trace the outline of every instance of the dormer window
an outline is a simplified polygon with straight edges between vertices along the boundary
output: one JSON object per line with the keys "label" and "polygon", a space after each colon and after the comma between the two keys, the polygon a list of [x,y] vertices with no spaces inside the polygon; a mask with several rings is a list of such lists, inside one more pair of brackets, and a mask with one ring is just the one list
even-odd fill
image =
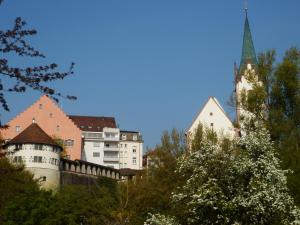
{"label": "dormer window", "polygon": [[126,135],[124,134],[122,134],[122,140],[126,140]]}
{"label": "dormer window", "polygon": [[133,135],[133,140],[136,141],[137,139],[137,135],[135,135],[137,134]]}
{"label": "dormer window", "polygon": [[16,126],[15,129],[16,132],[20,132],[21,131],[21,127],[20,126]]}

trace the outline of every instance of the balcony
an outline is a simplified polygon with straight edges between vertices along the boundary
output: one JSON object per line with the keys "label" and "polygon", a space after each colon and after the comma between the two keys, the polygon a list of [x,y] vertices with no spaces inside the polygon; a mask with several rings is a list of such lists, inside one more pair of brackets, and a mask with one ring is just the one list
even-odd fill
{"label": "balcony", "polygon": [[94,139],[103,140],[103,134],[98,132],[83,132],[83,137],[86,139],[91,139],[96,140]]}
{"label": "balcony", "polygon": [[104,146],[103,150],[106,151],[115,151],[113,152],[117,151],[118,153],[119,149],[117,145],[115,146],[111,146],[107,147],[109,146]]}
{"label": "balcony", "polygon": [[105,141],[111,141],[116,142],[114,141],[119,141],[119,129],[117,128],[103,128],[103,137]]}
{"label": "balcony", "polygon": [[118,156],[106,156],[104,155],[103,161],[108,162],[119,162],[119,160]]}
{"label": "balcony", "polygon": [[117,142],[119,141],[119,136],[117,135],[109,135],[105,134],[104,137],[104,141],[108,141]]}

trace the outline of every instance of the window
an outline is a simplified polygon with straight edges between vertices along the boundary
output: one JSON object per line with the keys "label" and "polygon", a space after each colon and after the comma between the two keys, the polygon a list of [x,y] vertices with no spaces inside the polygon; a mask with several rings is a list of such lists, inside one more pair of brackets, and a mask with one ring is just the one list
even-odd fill
{"label": "window", "polygon": [[122,140],[126,140],[126,135],[124,134],[122,134]]}
{"label": "window", "polygon": [[16,144],[15,146],[15,150],[21,150],[23,146],[21,145],[23,144]]}
{"label": "window", "polygon": [[42,109],[43,107],[43,105],[41,104],[39,104],[39,109]]}
{"label": "window", "polygon": [[116,138],[117,134],[116,133],[106,132],[105,135],[106,138]]}
{"label": "window", "polygon": [[34,144],[34,149],[37,150],[43,150],[43,145],[39,144]]}
{"label": "window", "polygon": [[51,113],[49,113],[49,117],[52,118],[53,116],[53,114]]}
{"label": "window", "polygon": [[120,144],[120,148],[122,148],[122,146],[124,145]]}
{"label": "window", "polygon": [[36,122],[34,117],[33,119],[32,117],[32,123],[35,123]]}
{"label": "window", "polygon": [[100,147],[100,142],[93,142],[93,146],[96,147]]}
{"label": "window", "polygon": [[212,123],[209,125],[212,127],[215,125]]}
{"label": "window", "polygon": [[133,153],[136,153],[136,149],[134,148],[132,149]]}
{"label": "window", "polygon": [[69,147],[75,146],[74,145],[74,140],[69,139],[64,141],[64,146]]}
{"label": "window", "polygon": [[23,156],[15,156],[13,160],[14,163],[22,163],[23,162],[22,157]]}
{"label": "window", "polygon": [[137,135],[135,135],[137,134],[133,135],[133,140],[135,140],[136,141],[137,139]]}
{"label": "window", "polygon": [[57,159],[53,158],[52,158],[48,160],[50,161],[49,162],[53,165],[58,165],[58,161],[59,162]]}
{"label": "window", "polygon": [[124,144],[124,147],[127,148],[127,144]]}
{"label": "window", "polygon": [[210,112],[210,116],[214,115],[212,114],[214,113]]}
{"label": "window", "polygon": [[16,126],[15,128],[16,132],[20,132],[21,131],[21,127],[20,126]]}
{"label": "window", "polygon": [[105,143],[105,147],[109,148],[110,146],[110,144],[109,143]]}
{"label": "window", "polygon": [[34,156],[33,162],[40,163],[42,163],[42,156]]}
{"label": "window", "polygon": [[136,163],[136,157],[133,157],[132,160],[132,164],[135,165],[136,165],[137,161]]}
{"label": "window", "polygon": [[56,127],[56,131],[60,131],[60,126],[58,124]]}
{"label": "window", "polygon": [[93,157],[100,157],[100,152],[93,152]]}

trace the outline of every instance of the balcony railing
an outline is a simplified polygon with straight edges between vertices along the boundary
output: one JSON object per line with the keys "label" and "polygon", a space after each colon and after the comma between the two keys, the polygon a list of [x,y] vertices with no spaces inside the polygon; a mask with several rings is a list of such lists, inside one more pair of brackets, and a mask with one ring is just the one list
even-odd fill
{"label": "balcony railing", "polygon": [[119,161],[119,157],[117,156],[104,156],[103,160],[105,161],[114,162],[118,162]]}
{"label": "balcony railing", "polygon": [[104,136],[104,141],[119,141],[119,136]]}
{"label": "balcony railing", "polygon": [[110,147],[104,146],[103,150],[106,151],[119,151],[119,150],[118,146],[108,146]]}

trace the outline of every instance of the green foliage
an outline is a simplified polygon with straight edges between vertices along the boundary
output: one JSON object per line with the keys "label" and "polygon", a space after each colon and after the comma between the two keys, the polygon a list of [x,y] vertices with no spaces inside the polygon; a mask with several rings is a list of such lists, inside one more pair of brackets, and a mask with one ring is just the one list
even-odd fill
{"label": "green foliage", "polygon": [[88,186],[72,185],[63,187],[59,192],[55,193],[39,189],[31,191],[27,191],[15,198],[6,205],[4,212],[4,224],[16,225],[21,224],[50,224],[62,225],[83,224],[100,224],[107,225],[116,223],[115,213],[118,208],[119,202],[118,198],[119,194],[116,182],[108,178],[101,178],[97,186]]}
{"label": "green foliage", "polygon": [[204,139],[202,148],[181,159],[178,165],[178,171],[179,175],[189,174],[188,178],[185,183],[178,188],[172,196],[175,205],[180,207],[185,206],[182,210],[182,214],[177,215],[177,220],[182,224],[241,224],[245,225],[250,224],[292,224],[295,220],[299,219],[300,214],[298,209],[294,207],[292,198],[289,196],[286,184],[285,172],[280,168],[279,161],[275,155],[275,150],[267,130],[262,127],[253,130],[249,130],[245,136],[235,145],[225,145],[229,147],[224,149],[223,142],[214,142],[208,139]]}
{"label": "green foliage", "polygon": [[154,164],[142,173],[141,176],[132,181],[121,184],[122,192],[121,205],[121,212],[123,221],[129,221],[129,224],[136,225],[142,225],[146,219],[149,213],[157,213],[176,214],[175,211],[181,208],[174,209],[170,197],[173,190],[182,182],[182,178],[175,175],[175,170],[177,162],[177,159],[183,155],[185,148],[184,135],[173,128],[172,133],[164,132],[161,139],[161,144],[157,146],[150,156]]}
{"label": "green foliage", "polygon": [[268,51],[259,55],[258,68],[257,66],[258,82],[251,82],[253,89],[242,95],[243,109],[253,114],[253,121],[262,120],[269,130],[272,138],[275,142],[284,169],[289,169],[293,171],[288,177],[288,186],[297,204],[300,205],[300,123],[300,51],[296,48],[290,48],[285,54],[282,61],[276,65],[274,65],[276,52],[274,50]]}
{"label": "green foliage", "polygon": [[26,192],[35,191],[39,190],[39,186],[33,178],[32,174],[24,170],[24,165],[14,165],[9,162],[7,158],[0,158],[0,214],[0,222],[1,224],[4,209],[10,202],[21,195]]}
{"label": "green foliage", "polygon": [[36,190],[34,191],[29,191],[19,196],[9,203],[4,212],[4,220],[3,224],[16,225],[22,224],[31,225],[45,224],[51,225],[49,224],[54,224],[51,217],[54,215],[55,211],[53,207],[55,199],[51,192],[42,190]]}
{"label": "green foliage", "polygon": [[195,134],[193,138],[192,139],[191,144],[192,142],[191,147],[191,149],[192,151],[201,149],[202,148],[203,136],[204,135],[203,132],[204,132],[203,129],[203,125],[200,123],[197,128],[195,132]]}
{"label": "green foliage", "polygon": [[274,67],[275,55],[275,51],[270,51],[264,54],[261,54],[259,58],[259,69],[258,71],[263,82],[267,95],[265,102],[268,115],[267,126],[270,131],[272,137],[279,149],[279,155],[282,161],[283,168],[290,169],[294,172],[288,175],[288,185],[294,197],[297,204],[300,205],[300,150],[300,128],[300,75],[300,51],[296,48],[291,48],[286,52],[282,61]]}

